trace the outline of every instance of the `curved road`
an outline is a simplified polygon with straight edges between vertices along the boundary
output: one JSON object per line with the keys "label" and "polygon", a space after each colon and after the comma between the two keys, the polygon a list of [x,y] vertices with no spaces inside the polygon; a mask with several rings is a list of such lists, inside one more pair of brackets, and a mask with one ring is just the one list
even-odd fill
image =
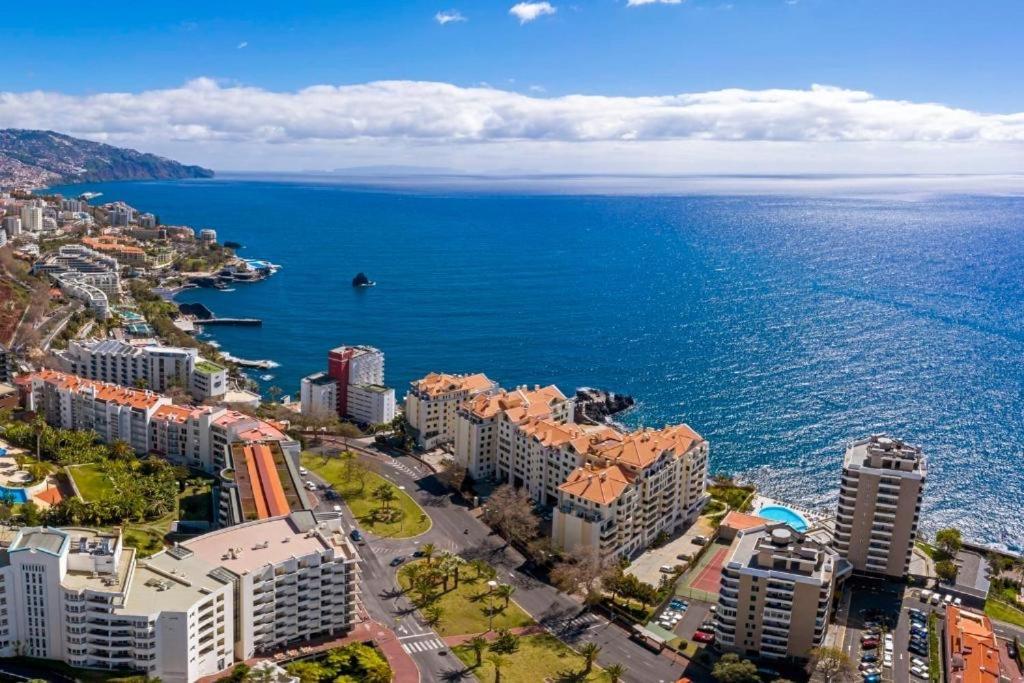
{"label": "curved road", "polygon": [[[451,654],[432,630],[417,621],[411,607],[398,590],[394,569],[387,564],[396,556],[408,557],[423,543],[431,542],[440,550],[449,550],[469,559],[484,558],[499,571],[498,579],[516,586],[514,600],[544,627],[576,649],[584,642],[594,642],[602,647],[597,661],[603,665],[618,663],[628,669],[623,680],[647,683],[673,683],[682,676],[687,662],[664,655],[658,655],[630,640],[626,631],[605,619],[584,610],[579,602],[521,571],[525,558],[507,546],[462,505],[453,502],[450,492],[434,478],[428,468],[410,457],[392,457],[371,449],[364,440],[348,440],[349,448],[377,464],[377,471],[410,494],[431,518],[433,527],[417,538],[396,540],[367,536],[368,543],[357,547],[363,559],[364,605],[373,618],[395,630],[420,669],[422,681],[473,680],[472,674],[462,674],[462,663]],[[347,521],[355,523],[346,507],[344,513]],[[327,500],[321,507],[329,510],[334,504]],[[310,478],[323,482],[311,472]],[[331,451],[340,450],[340,441]]]}

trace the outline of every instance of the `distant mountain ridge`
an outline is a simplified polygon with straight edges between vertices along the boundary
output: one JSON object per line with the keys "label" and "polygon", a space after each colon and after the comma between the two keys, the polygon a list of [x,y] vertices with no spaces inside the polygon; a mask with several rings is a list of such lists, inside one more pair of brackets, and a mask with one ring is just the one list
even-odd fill
{"label": "distant mountain ridge", "polygon": [[199,166],[187,165],[156,155],[77,138],[52,131],[19,129],[0,129],[0,186],[35,188],[49,185],[124,180],[142,180],[200,178],[213,177],[213,171]]}

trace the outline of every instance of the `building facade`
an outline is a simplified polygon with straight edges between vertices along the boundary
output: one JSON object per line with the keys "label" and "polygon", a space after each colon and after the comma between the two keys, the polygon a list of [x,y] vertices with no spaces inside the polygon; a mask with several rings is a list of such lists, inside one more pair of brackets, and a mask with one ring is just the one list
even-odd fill
{"label": "building facade", "polygon": [[907,575],[917,534],[927,469],[925,457],[920,448],[883,435],[874,435],[851,444],[845,453],[837,512],[834,546],[841,556],[847,559],[857,572],[898,578]]}
{"label": "building facade", "polygon": [[337,415],[344,417],[349,415],[348,404],[348,390],[350,385],[369,384],[384,385],[384,354],[377,348],[366,346],[341,346],[330,351],[328,355],[328,366],[327,375],[336,381]]}
{"label": "building facade", "polygon": [[300,384],[300,409],[302,414],[320,419],[337,415],[338,403],[337,393],[338,389],[337,381],[322,371],[303,378]]}
{"label": "building facade", "polygon": [[796,531],[784,524],[767,524],[739,531],[723,564],[718,606],[715,616],[716,640],[721,647],[752,657],[807,659],[812,649],[821,645],[828,627],[831,604],[837,580],[850,571],[848,565],[828,545]]}
{"label": "building facade", "polygon": [[455,375],[440,373],[432,373],[419,380],[414,381],[405,397],[404,408],[405,419],[415,431],[417,446],[428,450],[455,441],[457,408],[465,401],[483,393],[494,393],[498,384],[481,373],[469,375]]}
{"label": "building facade", "polygon": [[0,656],[25,656],[62,661],[72,666],[145,674],[172,683],[186,683],[227,670],[237,661],[321,636],[343,635],[356,623],[359,600],[358,557],[337,519],[319,519],[309,511],[259,520],[191,539],[147,559],[138,558],[134,549],[124,547],[120,533],[102,534],[88,529],[29,527],[21,528],[7,549],[0,550],[0,616]]}
{"label": "building facade", "polygon": [[71,373],[88,379],[119,384],[125,386],[139,386],[157,391],[165,391],[174,386],[188,389],[198,358],[197,349],[160,346],[136,346],[114,339],[84,342],[71,342],[61,358],[65,366]]}
{"label": "building facade", "polygon": [[395,389],[378,384],[350,384],[348,388],[347,416],[358,423],[367,425],[388,424],[394,420],[396,412]]}

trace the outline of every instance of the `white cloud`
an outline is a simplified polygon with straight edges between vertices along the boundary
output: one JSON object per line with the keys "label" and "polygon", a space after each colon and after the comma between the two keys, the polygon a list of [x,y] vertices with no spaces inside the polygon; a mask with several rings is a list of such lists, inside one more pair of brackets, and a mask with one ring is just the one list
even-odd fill
{"label": "white cloud", "polygon": [[631,7],[655,4],[677,5],[682,4],[683,0],[627,0],[627,6]]}
{"label": "white cloud", "polygon": [[510,8],[509,13],[518,18],[521,24],[525,24],[545,15],[554,15],[558,9],[549,2],[520,2]]}
{"label": "white cloud", "polygon": [[443,10],[436,13],[434,17],[438,24],[443,25],[454,22],[464,22],[468,19],[457,10]]}
{"label": "white cloud", "polygon": [[249,43],[247,41],[243,41],[238,44],[236,49],[243,49],[247,47]]}
{"label": "white cloud", "polygon": [[[747,151],[755,149],[769,162],[772,150],[798,164],[813,158],[824,167],[856,145],[872,147],[875,165],[927,148],[940,165],[933,169],[939,173],[982,148],[1017,168],[1024,148],[1024,113],[992,114],[930,103],[883,99],[866,92],[823,86],[806,89],[726,90],[643,97],[584,95],[541,97],[489,87],[463,87],[441,82],[385,81],[343,86],[319,85],[288,93],[221,83],[204,77],[174,88],[138,92],[71,95],[42,91],[0,93],[0,128],[48,128],[78,136],[175,155],[184,150],[216,168],[278,168],[301,159],[310,168],[316,158],[330,165],[335,156],[354,148],[401,158],[427,146],[472,159],[488,159],[487,164],[523,167],[529,163],[581,163],[583,170],[635,156],[639,168],[645,168],[643,156],[657,151],[663,169],[692,166],[709,157],[712,146],[717,160],[733,160],[735,171],[744,171]],[[681,157],[682,146],[706,156]],[[551,157],[537,162],[537,147]]]}

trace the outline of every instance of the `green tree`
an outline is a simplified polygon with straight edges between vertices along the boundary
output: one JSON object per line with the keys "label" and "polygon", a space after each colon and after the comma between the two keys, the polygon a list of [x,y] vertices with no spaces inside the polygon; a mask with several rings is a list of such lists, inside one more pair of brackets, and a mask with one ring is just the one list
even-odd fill
{"label": "green tree", "polygon": [[432,562],[432,559],[436,551],[436,546],[432,543],[426,543],[421,546],[420,550],[426,562],[427,566],[430,566]]}
{"label": "green tree", "polygon": [[936,545],[948,556],[953,556],[961,550],[962,546],[962,534],[957,528],[946,528],[937,532],[935,536]]}
{"label": "green tree", "polygon": [[482,664],[482,657],[483,653],[487,647],[488,641],[483,636],[477,635],[470,639],[467,644],[469,645],[474,652],[476,659],[476,667],[480,667]]}
{"label": "green tree", "polygon": [[586,642],[580,648],[579,652],[584,658],[585,665],[584,670],[586,674],[590,673],[597,656],[601,650],[600,646],[593,642]]}
{"label": "green tree", "polygon": [[487,658],[489,662],[495,670],[494,683],[500,683],[501,679],[501,671],[507,663],[508,659],[498,654],[494,654]]}
{"label": "green tree", "polygon": [[518,650],[519,644],[519,637],[515,635],[507,628],[503,628],[497,632],[497,636],[490,646],[491,651],[503,654],[511,654]]}
{"label": "green tree", "polygon": [[948,583],[953,583],[956,579],[958,573],[958,569],[957,565],[948,559],[944,559],[935,564],[935,572],[939,579]]}
{"label": "green tree", "polygon": [[510,600],[515,591],[515,587],[509,584],[500,584],[495,591],[496,596],[504,600],[504,605],[507,610]]}
{"label": "green tree", "polygon": [[23,521],[26,526],[39,526],[42,522],[42,516],[38,505],[33,501],[29,501],[21,505],[20,510],[20,515]]}
{"label": "green tree", "polygon": [[390,484],[384,483],[375,488],[372,493],[373,497],[381,503],[381,508],[385,510],[389,508],[390,503],[394,501],[396,497],[393,487]]}
{"label": "green tree", "polygon": [[609,679],[610,683],[619,683],[619,682],[626,671],[625,667],[620,664],[616,663],[610,665],[605,668],[605,672]]}
{"label": "green tree", "polygon": [[443,617],[443,609],[438,605],[433,605],[424,610],[424,617],[427,624],[433,627],[440,623]]}
{"label": "green tree", "polygon": [[720,683],[759,683],[756,665],[749,660],[741,659],[736,653],[725,653],[715,664],[712,671],[713,677]]}

